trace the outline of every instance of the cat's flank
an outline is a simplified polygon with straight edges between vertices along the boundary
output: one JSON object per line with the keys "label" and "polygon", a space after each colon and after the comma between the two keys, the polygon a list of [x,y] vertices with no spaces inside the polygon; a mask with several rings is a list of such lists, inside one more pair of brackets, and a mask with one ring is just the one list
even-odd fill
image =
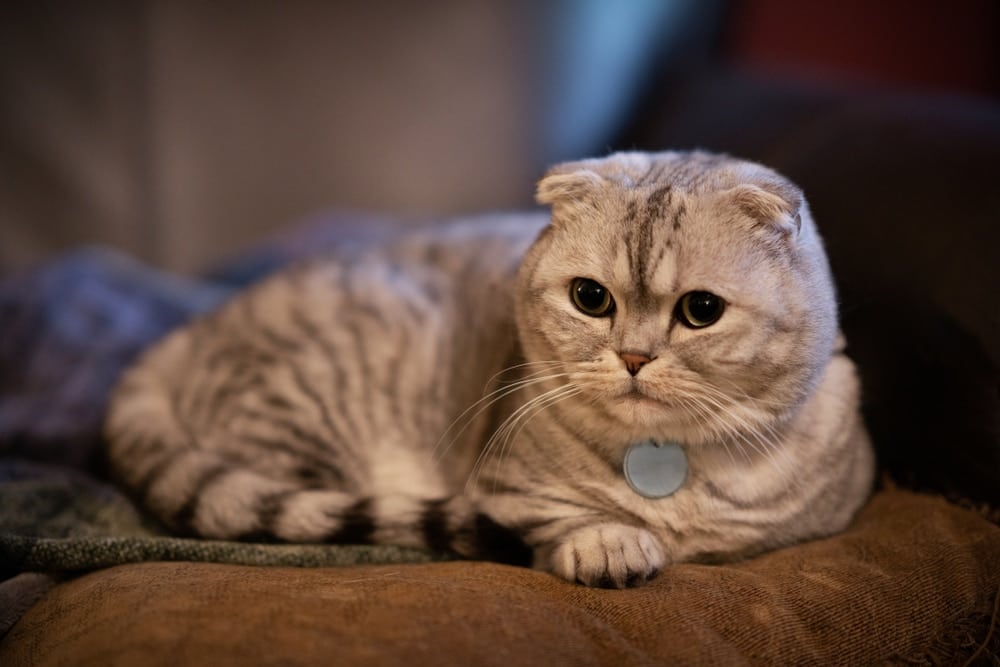
{"label": "cat's flank", "polygon": [[537,198],[552,213],[471,218],[400,234],[387,243],[353,246],[273,275],[155,346],[125,375],[112,399],[107,426],[112,468],[149,510],[177,532],[213,538],[310,542],[380,542],[448,549],[466,556],[518,560],[586,585],[622,587],[644,582],[670,562],[737,558],[842,530],[866,498],[873,476],[873,455],[858,412],[859,384],[838,335],[834,289],[822,245],[802,193],[785,178],[757,164],[705,153],[624,153],[556,166],[539,182]]}

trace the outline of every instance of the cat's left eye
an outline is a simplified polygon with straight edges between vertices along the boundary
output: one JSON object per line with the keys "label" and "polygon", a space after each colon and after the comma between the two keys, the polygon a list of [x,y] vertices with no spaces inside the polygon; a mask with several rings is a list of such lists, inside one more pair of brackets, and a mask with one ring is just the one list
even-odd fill
{"label": "cat's left eye", "polygon": [[683,295],[677,305],[675,316],[685,325],[690,328],[703,328],[715,323],[720,319],[725,309],[725,301],[716,295],[706,291],[694,291]]}

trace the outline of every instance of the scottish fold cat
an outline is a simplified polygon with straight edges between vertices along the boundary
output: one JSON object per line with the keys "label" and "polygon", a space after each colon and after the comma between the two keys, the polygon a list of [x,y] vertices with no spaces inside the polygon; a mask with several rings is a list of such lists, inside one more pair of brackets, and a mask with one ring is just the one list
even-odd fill
{"label": "scottish fold cat", "polygon": [[306,542],[375,542],[422,546],[527,564],[586,585],[621,588],[646,582],[669,563],[739,558],[842,530],[868,495],[874,459],[859,413],[859,383],[838,331],[835,293],[822,244],[802,192],[785,178],[758,164],[703,152],[621,153],[556,166],[538,183],[537,198],[551,212],[484,216],[401,233],[384,243],[353,246],[274,274],[151,348],[123,377],[110,405],[106,431],[113,471],[155,515],[179,533],[224,539]]}

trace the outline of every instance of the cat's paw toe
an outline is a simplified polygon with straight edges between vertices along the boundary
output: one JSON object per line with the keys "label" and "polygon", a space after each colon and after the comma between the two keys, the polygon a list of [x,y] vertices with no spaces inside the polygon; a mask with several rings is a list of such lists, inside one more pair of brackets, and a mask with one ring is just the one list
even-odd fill
{"label": "cat's paw toe", "polygon": [[624,588],[638,586],[652,579],[666,563],[666,556],[662,545],[654,535],[645,529],[619,524],[606,523],[578,529],[568,534],[552,553],[552,564],[554,572],[563,578],[589,586],[605,588]]}

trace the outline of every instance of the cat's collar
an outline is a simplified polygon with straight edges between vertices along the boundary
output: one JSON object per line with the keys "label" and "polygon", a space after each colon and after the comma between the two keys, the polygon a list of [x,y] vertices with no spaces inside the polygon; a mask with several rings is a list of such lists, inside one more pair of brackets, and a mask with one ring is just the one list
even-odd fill
{"label": "cat's collar", "polygon": [[623,467],[624,476],[631,489],[641,496],[652,499],[664,498],[673,494],[683,486],[688,474],[688,462],[683,448],[678,443],[646,440],[634,443],[628,447],[624,458]]}

